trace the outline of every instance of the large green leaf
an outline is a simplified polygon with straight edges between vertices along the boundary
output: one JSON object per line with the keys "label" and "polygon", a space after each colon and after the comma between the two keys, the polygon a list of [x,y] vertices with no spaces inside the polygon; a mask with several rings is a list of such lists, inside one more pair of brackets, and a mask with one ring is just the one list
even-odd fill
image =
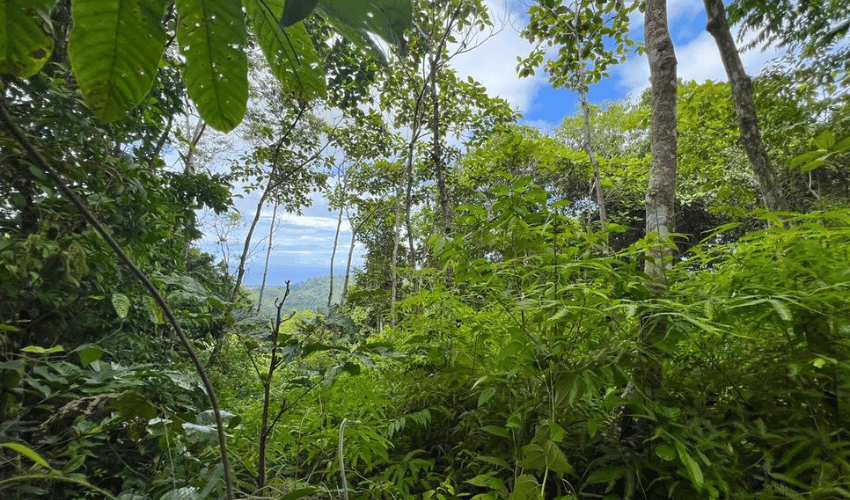
{"label": "large green leaf", "polygon": [[253,26],[254,32],[273,73],[285,89],[296,91],[306,99],[327,95],[324,80],[319,72],[319,57],[303,24],[299,23],[283,29],[278,23],[283,7],[283,0],[245,0],[245,5]]}
{"label": "large green leaf", "polygon": [[48,13],[57,0],[0,0],[0,74],[8,74],[23,78],[31,76],[37,73],[47,61],[52,51],[54,42],[52,24]]}
{"label": "large green leaf", "polygon": [[319,0],[287,0],[284,6],[282,15],[280,19],[280,23],[283,27],[294,25],[294,24],[307,18],[315,9]]}
{"label": "large green leaf", "polygon": [[413,12],[411,0],[319,0],[317,11],[332,24],[349,40],[372,53],[378,60],[385,61],[384,55],[370,35],[376,35],[387,42],[400,48],[403,54],[406,49],[406,43],[404,37],[404,32],[412,27]]}
{"label": "large green leaf", "polygon": [[75,0],[72,4],[72,14],[74,25],[69,38],[68,49],[70,62],[87,105],[104,123],[122,118],[148,94],[154,78],[167,41],[161,22],[167,0]]}
{"label": "large green leaf", "polygon": [[244,50],[247,34],[240,1],[231,0],[176,0],[178,15],[177,38],[186,61],[184,77],[189,95],[195,103],[202,118],[212,127],[221,131],[229,131],[239,124],[246,110],[248,95],[247,60]]}

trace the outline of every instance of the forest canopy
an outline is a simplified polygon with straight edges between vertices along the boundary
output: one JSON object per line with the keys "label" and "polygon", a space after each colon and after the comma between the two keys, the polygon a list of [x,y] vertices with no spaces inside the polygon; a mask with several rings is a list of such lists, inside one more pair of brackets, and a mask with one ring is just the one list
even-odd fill
{"label": "forest canopy", "polygon": [[[522,4],[512,25],[485,0],[0,0],[0,498],[159,500],[310,499],[567,500],[850,498],[850,110],[847,37],[850,19],[842,2],[704,0],[705,19],[728,81],[681,79],[666,1],[542,0]],[[502,30],[515,30],[531,47],[516,63],[519,77],[542,74],[552,88],[567,88],[578,98],[553,130],[540,129],[458,66]],[[277,218],[304,212],[317,197],[327,201],[336,228],[327,278],[275,283],[268,270],[276,243],[288,237]],[[627,60],[648,53],[650,87],[640,94],[594,103],[592,89]],[[758,74],[747,75],[740,54],[766,44],[786,51]],[[245,286],[247,267],[265,263],[261,286]],[[199,243],[215,241],[215,254]]]}

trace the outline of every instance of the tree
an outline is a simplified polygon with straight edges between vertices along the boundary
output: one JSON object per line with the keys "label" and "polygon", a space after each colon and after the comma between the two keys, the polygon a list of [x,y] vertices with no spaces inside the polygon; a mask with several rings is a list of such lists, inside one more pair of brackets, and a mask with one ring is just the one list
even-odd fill
{"label": "tree", "polygon": [[753,99],[752,83],[745,71],[730,31],[722,0],[703,0],[708,18],[707,31],[714,37],[722,58],[725,69],[731,85],[740,126],[740,140],[748,156],[766,206],[770,210],[777,211],[786,208],[786,203],[782,190],[771,164],[760,132]]}
{"label": "tree", "polygon": [[[551,83],[556,87],[567,87],[577,92],[584,117],[582,143],[593,169],[596,201],[601,223],[605,227],[607,219],[600,169],[592,143],[590,116],[587,94],[590,86],[606,76],[610,65],[624,61],[627,53],[635,44],[628,38],[630,13],[639,6],[636,1],[626,8],[620,1],[596,1],[582,0],[567,4],[542,1],[529,8],[529,22],[522,35],[537,45],[531,54],[520,63],[520,76],[532,76],[535,67],[543,65]],[[553,46],[561,46],[557,59],[544,60],[545,50]]]}
{"label": "tree", "polygon": [[846,88],[850,48],[845,42],[850,26],[850,17],[844,4],[839,0],[821,0],[813,1],[783,0],[768,2],[756,0],[735,0],[728,6],[729,20],[732,24],[740,23],[742,27],[739,37],[745,36],[747,32],[755,32],[757,36],[744,48],[751,49],[761,44],[790,49],[787,57],[792,64],[786,64],[785,69],[809,74],[814,83],[828,85],[834,83]]}
{"label": "tree", "polygon": [[[135,9],[122,9],[121,1],[75,0],[72,4],[73,27],[68,39],[68,57],[79,87],[89,109],[103,121],[112,121],[122,118],[148,94],[167,43],[167,35],[162,23],[166,2],[159,0],[140,0]],[[208,12],[203,1],[181,0],[168,13],[176,12],[175,36],[186,57],[185,79],[187,90],[205,121],[219,130],[230,130],[241,121],[248,97],[247,60],[243,47],[247,32],[240,2],[216,2]],[[286,63],[300,60],[291,41],[298,38],[300,25],[285,33],[279,23],[291,26],[309,15],[317,8],[344,30],[347,36],[366,46],[376,47],[367,34],[369,30],[401,45],[402,32],[410,26],[411,10],[409,2],[392,2],[391,10],[381,9],[377,3],[335,5],[334,1],[304,3],[288,2],[286,12],[280,4],[270,6],[269,1],[246,0],[248,13],[271,68],[282,83],[287,82],[287,67],[317,71],[312,65],[295,66]],[[169,306],[154,284],[139,268],[12,120],[3,101],[0,106],[4,127],[42,172],[49,177],[86,220],[109,245],[129,271],[144,285],[175,331],[204,383],[215,417],[227,499],[233,499],[234,495],[222,418],[212,386],[197,356]],[[3,10],[10,12],[2,31],[4,52],[0,55],[0,70],[12,77],[27,77],[38,73],[47,61],[53,47],[53,25],[45,21],[54,1],[40,1],[27,6],[2,4]],[[300,89],[304,89],[306,78],[296,77]],[[19,33],[11,39],[8,33]]]}
{"label": "tree", "polygon": [[[677,62],[673,44],[668,31],[666,0],[650,0],[646,2],[644,26],[646,49],[650,67],[652,120],[650,133],[651,159],[649,182],[646,193],[646,231],[645,272],[660,287],[665,287],[665,275],[673,265],[672,236],[675,226],[675,196],[677,157],[676,118],[677,86]],[[623,397],[628,400],[636,398],[639,390],[644,398],[651,399],[654,391],[661,386],[662,364],[654,345],[656,341],[664,337],[667,331],[666,319],[661,316],[648,315],[641,318],[638,344],[643,353],[634,382],[626,390]],[[627,413],[623,423],[623,437],[638,446],[643,446],[643,440],[648,439],[648,420],[634,421],[634,417]]]}

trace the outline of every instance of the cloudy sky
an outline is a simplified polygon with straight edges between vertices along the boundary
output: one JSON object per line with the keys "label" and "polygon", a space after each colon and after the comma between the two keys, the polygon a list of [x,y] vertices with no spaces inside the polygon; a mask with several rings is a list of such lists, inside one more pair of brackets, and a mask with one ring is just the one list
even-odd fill
{"label": "cloudy sky", "polygon": [[[557,126],[564,117],[575,112],[578,104],[577,97],[570,91],[551,88],[541,71],[532,77],[521,79],[516,76],[517,56],[526,56],[532,47],[519,36],[518,30],[523,26],[525,0],[485,0],[491,10],[491,17],[505,26],[479,48],[455,58],[453,66],[463,77],[471,76],[483,84],[491,95],[502,97],[523,114],[525,122],[549,131]],[[326,202],[320,194],[314,193],[312,206],[304,210],[303,215],[277,213],[277,229],[274,235],[267,286],[280,286],[287,280],[300,281],[310,277],[330,274],[329,266],[337,220],[336,214],[328,211]],[[668,15],[671,34],[676,48],[679,76],[686,80],[726,80],[724,70],[712,37],[704,29],[706,22],[702,2],[695,0],[668,0]],[[206,235],[201,245],[206,251],[220,255],[238,255],[247,233],[247,226],[256,210],[256,199],[249,198],[236,201],[242,219],[232,223],[206,216]],[[589,96],[592,102],[637,95],[648,86],[649,72],[646,56],[632,56],[622,65],[613,69],[610,78],[592,87]],[[258,285],[261,280],[273,207],[265,207],[254,235],[255,251],[244,282],[248,285]],[[351,237],[350,226],[344,217],[335,261],[334,274],[338,276],[344,272]],[[775,52],[753,50],[741,55],[749,74],[757,74],[766,63],[777,56]],[[632,38],[642,40],[642,18],[636,14],[632,27]],[[362,264],[362,248],[355,247],[355,265]]]}

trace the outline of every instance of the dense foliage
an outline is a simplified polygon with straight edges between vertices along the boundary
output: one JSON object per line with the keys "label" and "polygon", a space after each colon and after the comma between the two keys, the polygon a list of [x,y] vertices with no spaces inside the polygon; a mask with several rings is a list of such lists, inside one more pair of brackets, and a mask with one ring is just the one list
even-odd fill
{"label": "dense foliage", "polygon": [[[801,63],[766,71],[754,79],[753,97],[764,142],[789,211],[766,211],[744,147],[728,83],[679,81],[675,225],[669,239],[645,227],[653,113],[650,89],[639,99],[585,105],[550,134],[521,123],[503,100],[488,96],[483,82],[460,78],[451,62],[496,26],[481,0],[435,2],[319,0],[177,0],[0,0],[0,312],[0,498],[159,500],[233,498],[557,500],[846,498],[850,496],[850,119],[846,78],[805,60],[823,46],[841,56],[847,17],[833,1],[822,11],[794,9],[794,2],[734,2],[733,14],[753,30],[766,15],[763,38],[803,50]],[[250,289],[240,286],[254,226],[267,203],[294,213],[308,206],[315,190],[323,190],[341,226],[345,217],[366,252],[362,267],[297,284]],[[541,63],[556,83],[583,92],[635,45],[625,37],[639,4],[546,1],[533,5],[524,35],[540,44],[518,69],[529,75]],[[236,195],[259,199],[247,241],[232,241]],[[205,125],[237,133],[246,151],[223,151]],[[209,255],[196,247],[204,231],[216,233],[222,254]],[[661,266],[644,266],[659,246],[672,257]],[[558,62],[544,62],[549,47],[565,47]],[[62,188],[66,184],[82,203],[82,211]],[[387,41],[391,58],[371,36]],[[822,25],[796,29],[812,18]]]}

